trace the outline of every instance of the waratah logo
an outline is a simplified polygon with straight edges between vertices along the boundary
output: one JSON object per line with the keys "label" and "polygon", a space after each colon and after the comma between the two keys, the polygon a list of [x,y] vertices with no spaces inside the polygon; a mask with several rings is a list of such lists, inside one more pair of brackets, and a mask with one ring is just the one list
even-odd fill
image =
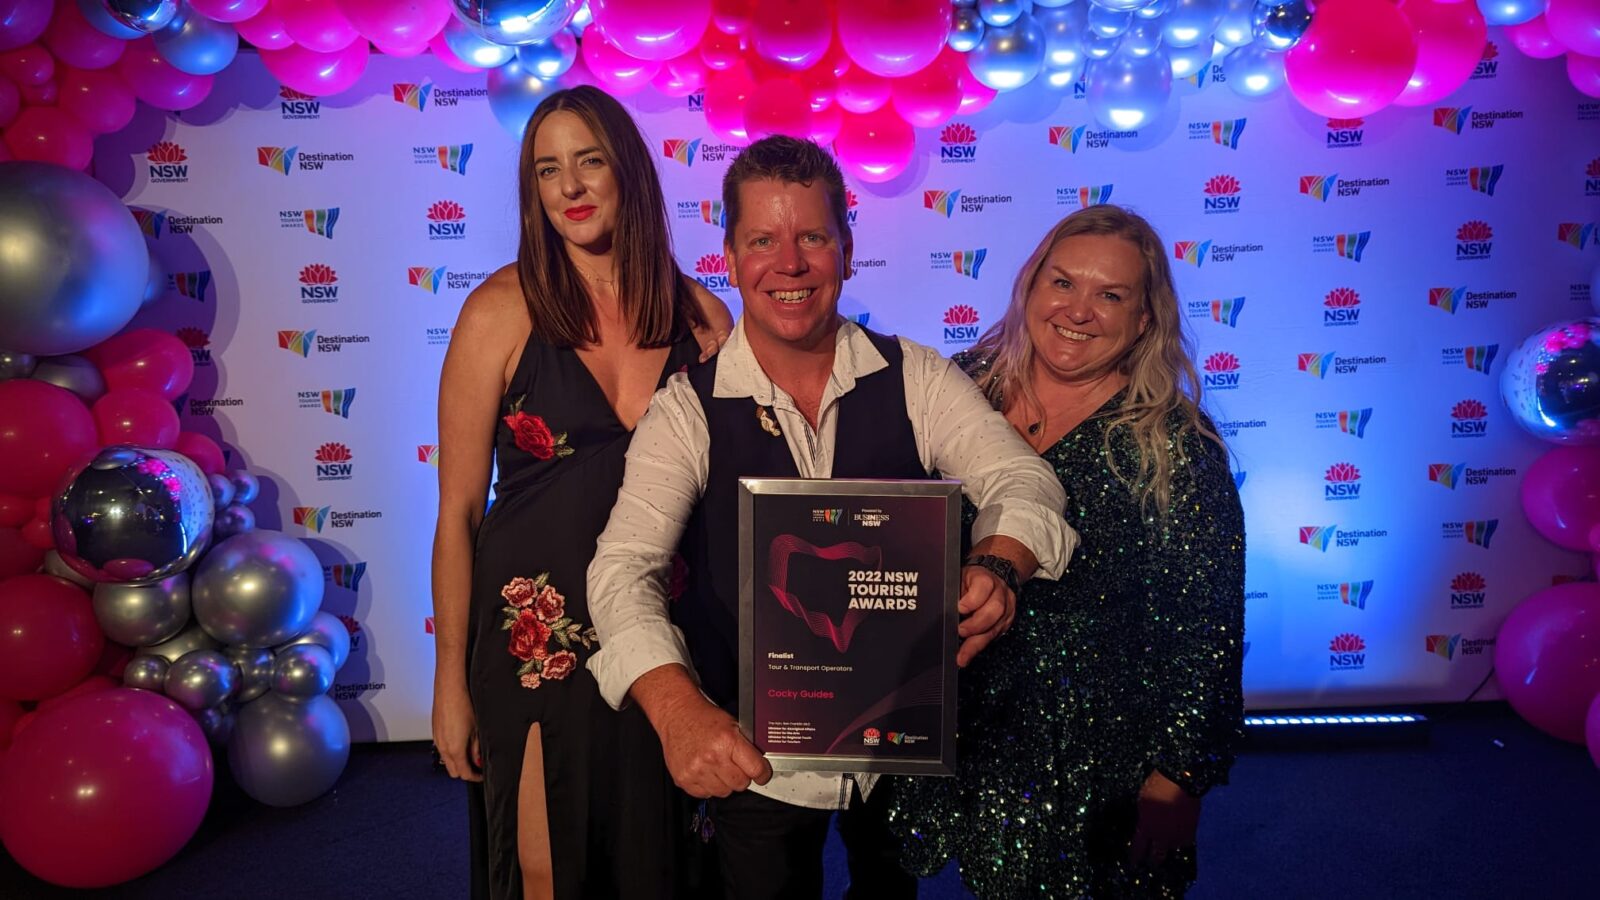
{"label": "waratah logo", "polygon": [[322,444],[314,454],[316,464],[316,477],[318,481],[340,481],[352,479],[353,471],[352,454],[348,447],[341,443],[331,442]]}
{"label": "waratah logo", "polygon": [[1327,129],[1325,146],[1329,148],[1337,148],[1358,147],[1362,145],[1364,134],[1364,119],[1358,118],[1329,118],[1326,124]]}
{"label": "waratah logo", "polygon": [[197,365],[211,365],[211,352],[208,348],[210,342],[208,334],[199,328],[187,326],[176,329],[175,335],[190,351],[193,363]]}
{"label": "waratah logo", "polygon": [[1359,499],[1361,474],[1358,468],[1348,462],[1334,463],[1325,472],[1324,479],[1325,483],[1324,500],[1348,500]]}
{"label": "waratah logo", "polygon": [[299,275],[301,299],[303,303],[332,302],[337,301],[338,289],[338,278],[335,270],[325,264],[313,263],[302,268]]}
{"label": "waratah logo", "polygon": [[315,459],[319,462],[344,462],[349,461],[353,458],[353,454],[343,443],[329,442],[321,445],[315,453]]}
{"label": "waratah logo", "polygon": [[944,315],[943,320],[946,325],[969,325],[976,324],[979,320],[978,312],[972,307],[961,303],[949,308]]}
{"label": "waratah logo", "polygon": [[1483,51],[1470,77],[1474,79],[1496,78],[1498,64],[1497,59],[1499,53],[1495,43],[1491,41],[1485,43]]}
{"label": "waratah logo", "polygon": [[1463,572],[1453,578],[1451,584],[1451,591],[1481,591],[1486,589],[1486,581],[1480,574],[1473,572]]}
{"label": "waratah logo", "polygon": [[1330,642],[1329,649],[1335,652],[1358,652],[1366,649],[1364,641],[1359,635],[1352,633],[1344,633],[1334,637]]}
{"label": "waratah logo", "polygon": [[1492,228],[1486,223],[1480,220],[1470,220],[1460,226],[1456,234],[1457,241],[1489,241],[1493,238]]}
{"label": "waratah logo", "polygon": [[1588,162],[1585,171],[1586,178],[1585,185],[1585,195],[1589,197],[1600,196],[1600,156]]}
{"label": "waratah logo", "polygon": [[393,88],[393,97],[394,101],[420,111],[425,109],[433,87],[431,83],[418,84],[404,83],[394,83]]}
{"label": "waratah logo", "polygon": [[1456,288],[1440,287],[1429,288],[1428,304],[1449,313],[1454,314],[1464,298],[1466,290],[1464,285]]}
{"label": "waratah logo", "polygon": [[1237,178],[1228,174],[1219,174],[1208,179],[1203,190],[1206,197],[1203,210],[1207,213],[1231,213],[1239,210],[1241,201],[1240,195],[1241,185]]}
{"label": "waratah logo", "polygon": [[1299,526],[1299,542],[1325,552],[1337,528],[1337,525],[1329,525],[1325,526]]}
{"label": "waratah logo", "polygon": [[427,218],[432,221],[439,222],[453,222],[465,220],[466,216],[464,208],[458,202],[447,200],[441,200],[431,204],[427,212]]}
{"label": "waratah logo", "polygon": [[874,727],[868,727],[863,732],[863,742],[867,745],[878,745],[881,738],[881,734],[880,730]]}
{"label": "waratah logo", "polygon": [[1450,586],[1450,608],[1483,608],[1486,598],[1486,581],[1483,576],[1475,572],[1467,571],[1459,574],[1452,579]]}
{"label": "waratah logo", "polygon": [[1452,659],[1460,640],[1461,634],[1431,634],[1425,636],[1425,648],[1426,652],[1440,656],[1446,659]]}
{"label": "waratah logo", "polygon": [[316,331],[279,330],[277,334],[278,348],[286,349],[303,357],[308,356],[309,352],[315,341]]}
{"label": "waratah logo", "polygon": [[944,128],[940,135],[940,162],[951,163],[970,163],[975,161],[978,136],[975,130],[967,123],[951,123]]}
{"label": "waratah logo", "polygon": [[1332,188],[1337,180],[1337,173],[1326,175],[1307,175],[1299,177],[1299,192],[1303,194],[1325,202],[1328,198]]}
{"label": "waratah logo", "polygon": [[410,285],[418,287],[433,294],[437,294],[440,287],[444,282],[445,268],[443,266],[432,268],[425,266],[413,266],[408,268],[408,281]]}
{"label": "waratah logo", "polygon": [[923,207],[950,218],[957,207],[959,200],[960,191],[927,190],[923,191]]}
{"label": "waratah logo", "polygon": [[146,153],[148,164],[148,176],[151,183],[171,183],[187,181],[187,155],[180,145],[167,141],[160,141],[151,146]]}
{"label": "waratah logo", "polygon": [[278,95],[280,99],[280,112],[283,120],[299,120],[320,118],[320,99],[284,86],[280,88]]}
{"label": "waratah logo", "polygon": [[189,298],[199,301],[204,302],[207,288],[211,281],[212,277],[210,270],[202,270],[194,272],[176,272],[168,274],[168,283],[169,289]]}
{"label": "waratah logo", "polygon": [[1322,353],[1300,353],[1297,357],[1297,367],[1299,371],[1306,372],[1320,379],[1325,379],[1326,375],[1331,371],[1334,352]]}
{"label": "waratah logo", "polygon": [[1208,254],[1212,243],[1209,239],[1205,241],[1175,241],[1174,246],[1174,258],[1194,265],[1198,268],[1202,266]]}
{"label": "waratah logo", "polygon": [[146,155],[149,162],[156,163],[175,163],[187,161],[187,156],[183,148],[178,144],[167,141],[161,141],[152,145],[148,150]]}
{"label": "waratah logo", "polygon": [[1330,669],[1341,670],[1352,670],[1364,668],[1365,652],[1366,646],[1363,639],[1356,633],[1343,633],[1335,636],[1330,642],[1329,647],[1330,654],[1329,659]]}
{"label": "waratah logo", "polygon": [[1451,411],[1451,436],[1457,438],[1475,438],[1485,436],[1487,431],[1487,406],[1477,399],[1465,399],[1455,404]]}
{"label": "waratah logo", "polygon": [[294,158],[297,152],[297,147],[280,147],[262,146],[257,148],[259,166],[266,167],[287,176],[292,170],[294,165]]}
{"label": "waratah logo", "polygon": [[721,254],[708,254],[701,255],[696,261],[694,267],[696,280],[709,290],[720,291],[727,291],[731,289],[726,260]]}
{"label": "waratah logo", "polygon": [[[1597,226],[1593,223],[1558,223],[1558,240],[1575,248],[1581,250],[1585,248],[1593,237]],[[159,222],[156,228],[159,232]]]}
{"label": "waratah logo", "polygon": [[1457,464],[1439,463],[1434,463],[1428,465],[1428,477],[1429,481],[1453,490],[1459,482],[1465,467],[1464,463]]}
{"label": "waratah logo", "polygon": [[698,155],[698,150],[701,143],[701,139],[685,139],[672,138],[663,140],[663,156],[685,165],[692,167]]}
{"label": "waratah logo", "polygon": [[1338,287],[1327,293],[1324,299],[1324,324],[1329,326],[1350,325],[1358,324],[1359,320],[1361,299],[1358,292],[1348,287]]}
{"label": "waratah logo", "polygon": [[1465,127],[1471,112],[1471,107],[1454,108],[1450,107],[1440,107],[1433,110],[1433,124],[1455,134],[1461,134]]}
{"label": "waratah logo", "polygon": [[1233,390],[1239,387],[1241,376],[1240,372],[1241,366],[1239,359],[1232,352],[1221,351],[1210,354],[1201,366],[1206,373],[1203,377],[1203,387],[1207,390]]}
{"label": "waratah logo", "polygon": [[294,524],[302,526],[311,531],[319,533],[322,531],[331,507],[324,506],[322,507],[294,507],[292,512]]}
{"label": "waratah logo", "polygon": [[442,200],[432,203],[427,212],[429,240],[459,240],[465,238],[465,226],[466,213],[462,205],[452,200]]}

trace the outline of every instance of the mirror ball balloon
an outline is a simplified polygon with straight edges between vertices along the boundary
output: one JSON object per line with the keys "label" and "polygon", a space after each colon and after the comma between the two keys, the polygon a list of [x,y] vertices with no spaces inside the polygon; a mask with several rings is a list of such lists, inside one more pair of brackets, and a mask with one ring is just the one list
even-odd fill
{"label": "mirror ball balloon", "polygon": [[61,559],[81,574],[97,582],[153,581],[186,569],[203,553],[211,536],[214,502],[202,471],[184,455],[173,451],[117,445],[103,449],[94,459],[73,475],[68,485],[53,501],[52,530]]}

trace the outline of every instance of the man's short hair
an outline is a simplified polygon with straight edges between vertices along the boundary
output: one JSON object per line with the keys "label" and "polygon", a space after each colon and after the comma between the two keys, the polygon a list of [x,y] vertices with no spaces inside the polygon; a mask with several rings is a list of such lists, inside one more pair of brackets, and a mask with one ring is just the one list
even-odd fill
{"label": "man's short hair", "polygon": [[752,143],[735,158],[724,176],[722,189],[725,218],[725,239],[731,244],[740,212],[740,186],[747,182],[765,179],[806,186],[821,181],[841,238],[847,242],[850,237],[846,191],[841,170],[831,155],[812,141],[781,135],[773,135]]}

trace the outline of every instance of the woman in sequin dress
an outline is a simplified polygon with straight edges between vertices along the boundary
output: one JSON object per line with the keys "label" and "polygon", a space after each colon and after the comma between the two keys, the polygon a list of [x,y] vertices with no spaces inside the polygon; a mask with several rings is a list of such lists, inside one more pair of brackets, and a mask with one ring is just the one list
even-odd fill
{"label": "woman in sequin dress", "polygon": [[1011,632],[961,674],[959,772],[956,779],[897,779],[893,818],[904,839],[907,868],[927,875],[957,857],[965,884],[983,898],[1181,896],[1196,875],[1194,843],[1203,793],[1226,779],[1242,726],[1244,520],[1223,443],[1197,404],[1199,387],[1161,239],[1143,218],[1104,204],[1072,214],[1053,228],[1020,272],[1005,318],[957,360],[1058,474],[1069,497],[1065,516],[1083,540],[1061,581],[1025,584]]}

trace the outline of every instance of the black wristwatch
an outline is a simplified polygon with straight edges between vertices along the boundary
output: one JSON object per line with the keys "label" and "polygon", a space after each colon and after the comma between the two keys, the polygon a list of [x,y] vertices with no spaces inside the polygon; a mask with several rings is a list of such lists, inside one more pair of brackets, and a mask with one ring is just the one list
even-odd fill
{"label": "black wristwatch", "polygon": [[964,562],[964,566],[978,566],[986,569],[1005,582],[1015,597],[1020,596],[1020,583],[1015,567],[1011,561],[1003,557],[990,554],[981,554],[969,558]]}

